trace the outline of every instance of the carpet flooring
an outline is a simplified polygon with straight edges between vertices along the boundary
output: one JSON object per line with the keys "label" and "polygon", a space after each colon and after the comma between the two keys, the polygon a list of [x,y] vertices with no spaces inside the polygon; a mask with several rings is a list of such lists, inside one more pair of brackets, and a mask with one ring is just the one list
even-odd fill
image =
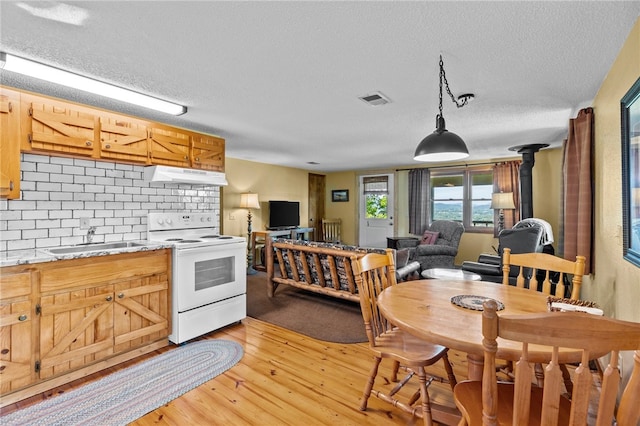
{"label": "carpet flooring", "polygon": [[44,426],[97,425],[103,426],[124,425],[137,419],[224,372],[240,361],[243,355],[242,345],[232,341],[219,339],[186,343],[178,348],[156,356],[141,363],[116,372],[69,392],[45,400],[39,403],[0,417],[0,425],[40,425]]}
{"label": "carpet flooring", "polygon": [[267,297],[267,276],[263,271],[256,274],[247,276],[247,315],[260,320],[289,329],[316,339],[339,343],[358,343],[367,341],[359,304],[352,302],[318,294],[282,284],[278,287],[273,298]]}

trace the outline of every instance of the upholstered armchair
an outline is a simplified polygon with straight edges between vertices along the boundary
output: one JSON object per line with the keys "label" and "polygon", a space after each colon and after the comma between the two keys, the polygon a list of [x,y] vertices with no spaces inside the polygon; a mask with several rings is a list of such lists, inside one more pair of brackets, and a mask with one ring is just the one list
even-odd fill
{"label": "upholstered armchair", "polygon": [[[463,270],[481,275],[483,281],[489,281],[499,283],[503,281],[502,272],[502,252],[504,248],[510,248],[513,254],[540,252],[546,251],[545,245],[552,249],[549,242],[553,242],[553,237],[549,226],[548,230],[542,223],[537,223],[531,220],[525,220],[523,224],[519,223],[511,229],[502,230],[498,237],[499,244],[498,249],[498,255],[481,254],[477,262],[469,261],[464,261],[462,265]],[[518,273],[518,268],[514,268],[510,273],[510,281],[516,277]]]}
{"label": "upholstered armchair", "polygon": [[464,231],[464,226],[459,222],[444,220],[436,220],[427,228],[423,236],[422,240],[416,240],[412,242],[414,246],[411,250],[410,260],[419,261],[421,271],[433,268],[454,268],[454,259],[458,252],[459,243]]}

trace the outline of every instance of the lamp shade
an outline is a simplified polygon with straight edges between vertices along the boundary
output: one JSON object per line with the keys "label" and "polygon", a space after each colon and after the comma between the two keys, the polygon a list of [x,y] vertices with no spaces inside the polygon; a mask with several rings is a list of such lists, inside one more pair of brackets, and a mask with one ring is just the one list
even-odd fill
{"label": "lamp shade", "polygon": [[414,160],[419,161],[428,162],[451,161],[463,159],[469,156],[468,150],[462,138],[454,133],[448,131],[445,127],[445,122],[443,116],[437,116],[437,129],[431,134],[427,136],[420,142],[415,151]]}
{"label": "lamp shade", "polygon": [[515,209],[515,205],[513,199],[513,193],[509,192],[505,193],[501,192],[501,193],[492,193],[492,199],[490,209]]}
{"label": "lamp shade", "polygon": [[255,209],[260,209],[258,195],[254,193],[242,193],[240,196],[240,208]]}

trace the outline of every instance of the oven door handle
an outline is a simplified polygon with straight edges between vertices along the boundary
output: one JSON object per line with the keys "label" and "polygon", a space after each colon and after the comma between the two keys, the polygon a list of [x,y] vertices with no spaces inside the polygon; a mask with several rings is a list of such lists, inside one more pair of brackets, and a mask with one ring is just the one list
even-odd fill
{"label": "oven door handle", "polygon": [[188,248],[173,248],[178,256],[191,254],[195,253],[222,252],[228,250],[236,249],[240,248],[243,244],[242,242],[235,242],[237,243],[222,244],[203,246]]}

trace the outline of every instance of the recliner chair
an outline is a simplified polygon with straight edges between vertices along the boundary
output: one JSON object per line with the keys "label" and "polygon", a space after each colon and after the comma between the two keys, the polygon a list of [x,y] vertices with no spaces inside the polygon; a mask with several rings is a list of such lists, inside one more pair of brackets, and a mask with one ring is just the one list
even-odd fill
{"label": "recliner chair", "polygon": [[[482,254],[480,255],[477,262],[469,261],[464,261],[462,265],[462,270],[475,273],[481,275],[483,281],[502,283],[502,252],[505,247],[511,248],[511,253],[515,254],[520,253],[543,252],[553,254],[553,248],[550,244],[554,241],[551,227],[546,221],[534,218],[521,220],[511,229],[501,231],[498,237],[499,241],[498,251],[498,255]],[[510,285],[513,277],[513,285],[519,272],[519,268],[513,268],[510,272]]]}
{"label": "recliner chair", "polygon": [[464,227],[462,223],[448,220],[435,220],[429,226],[427,230],[438,233],[438,237],[434,244],[420,244],[420,240],[407,240],[407,248],[410,244],[411,251],[410,260],[420,262],[420,271],[432,268],[454,268],[454,259],[458,252],[459,243],[464,232]]}

